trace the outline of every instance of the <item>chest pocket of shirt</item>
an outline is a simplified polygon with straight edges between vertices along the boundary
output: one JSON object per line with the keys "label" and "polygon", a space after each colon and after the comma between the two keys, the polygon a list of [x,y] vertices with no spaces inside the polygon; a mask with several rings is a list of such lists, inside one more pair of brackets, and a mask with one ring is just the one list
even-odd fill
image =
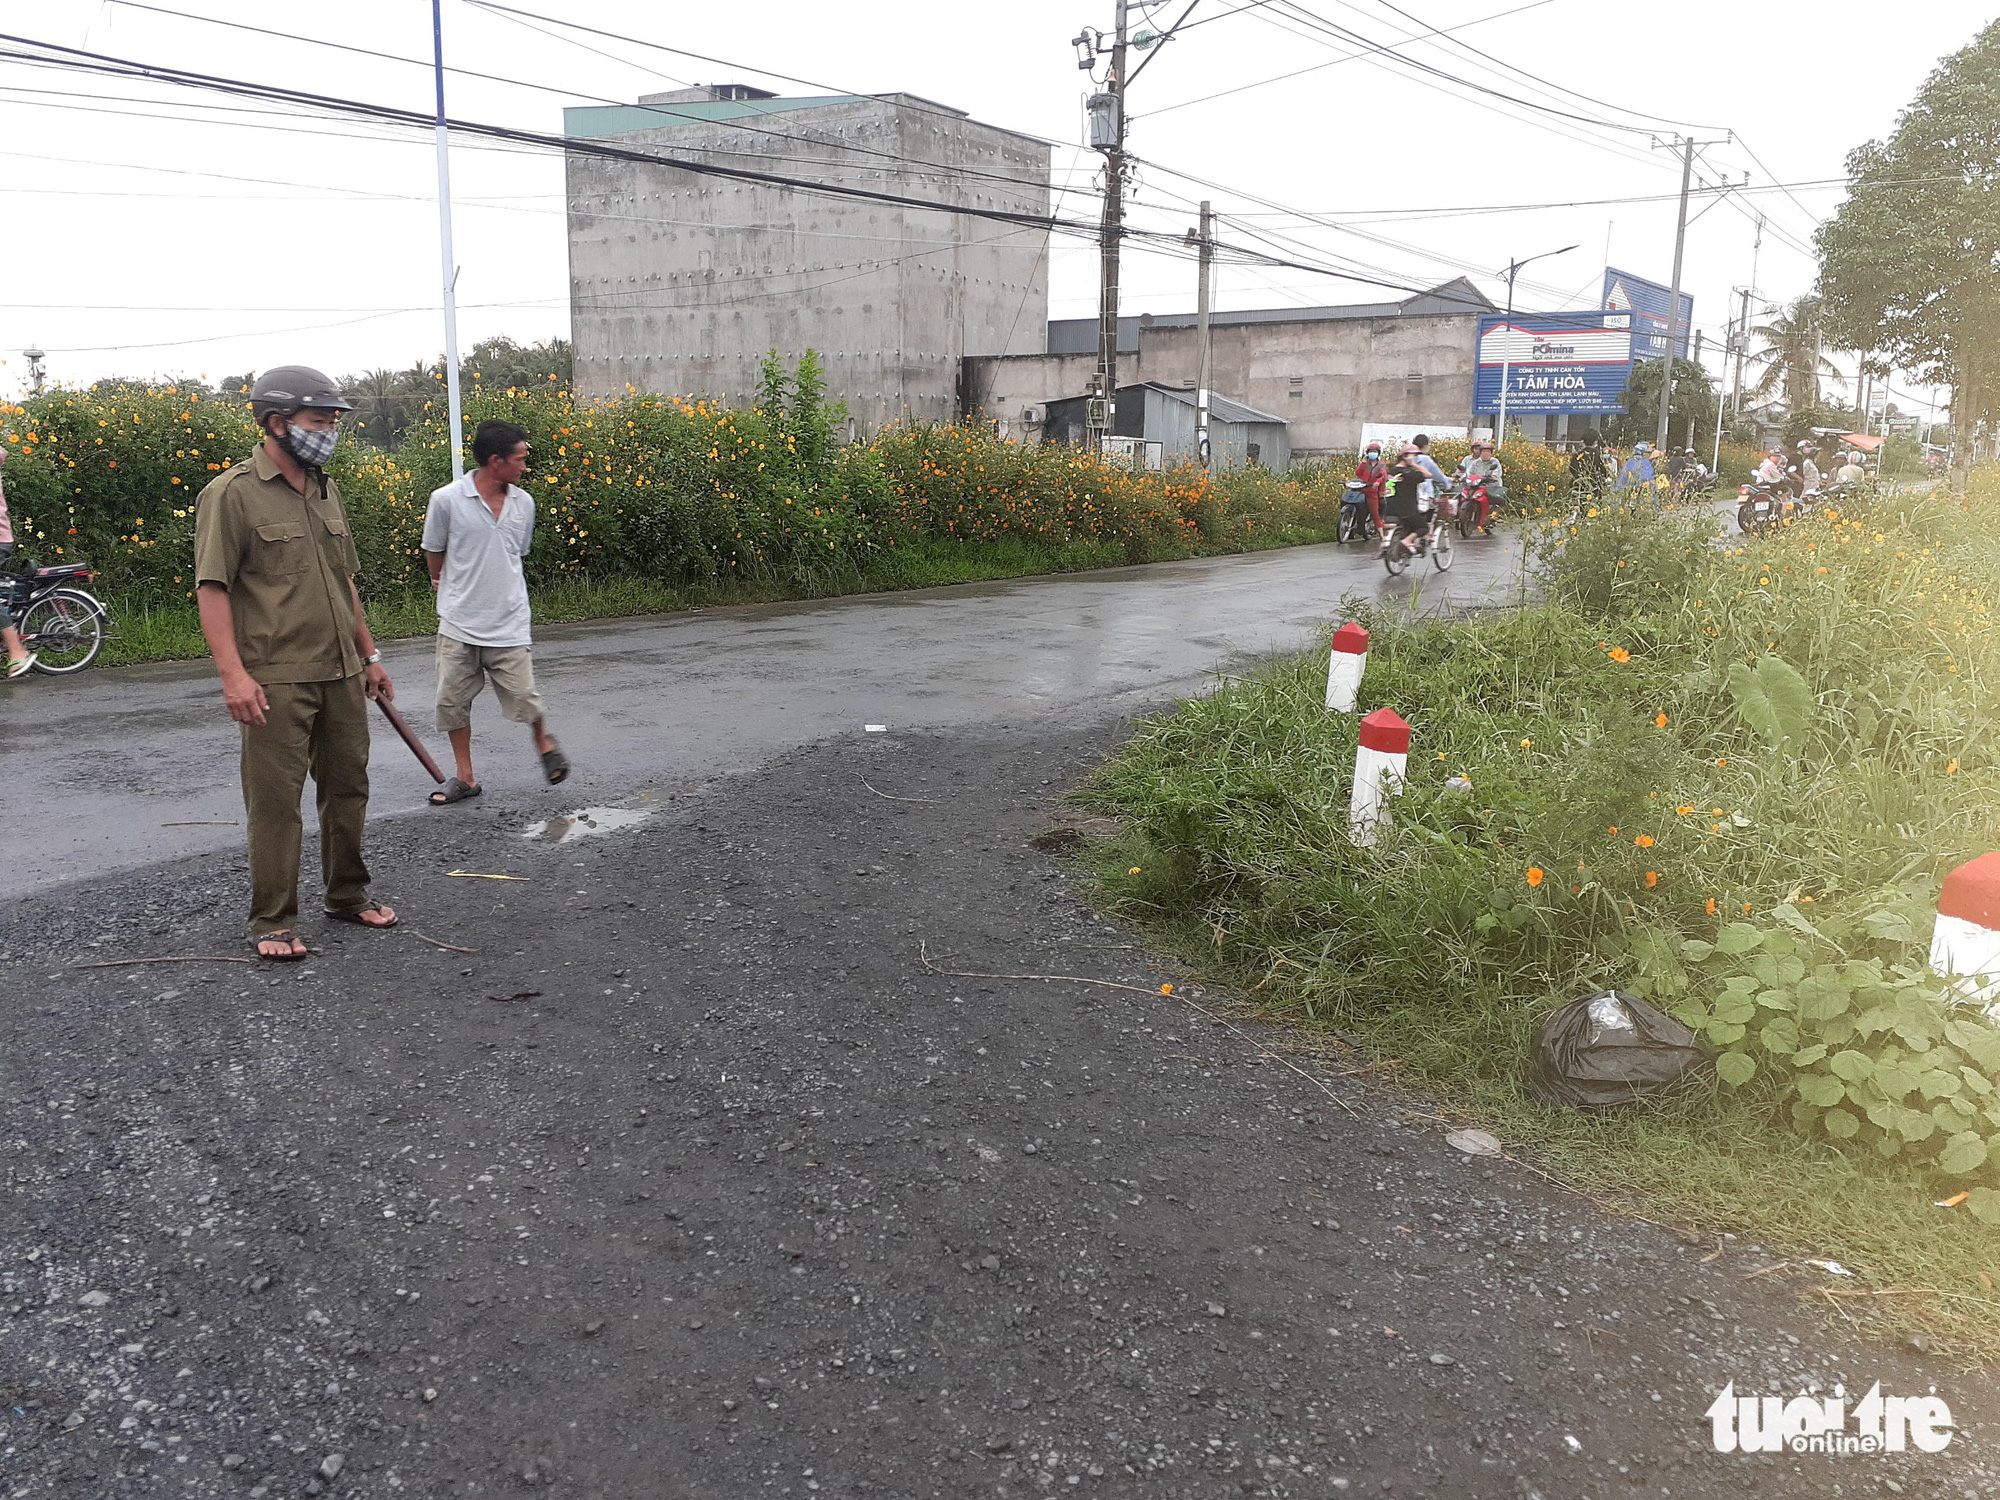
{"label": "chest pocket of shirt", "polygon": [[256,526],[257,541],[247,562],[248,570],[269,576],[284,576],[305,572],[311,565],[310,546],[306,525],[300,522],[276,522]]}

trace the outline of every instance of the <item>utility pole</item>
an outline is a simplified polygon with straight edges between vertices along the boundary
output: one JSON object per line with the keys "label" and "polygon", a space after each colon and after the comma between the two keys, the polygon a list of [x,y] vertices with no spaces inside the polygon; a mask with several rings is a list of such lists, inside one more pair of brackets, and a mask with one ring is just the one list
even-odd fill
{"label": "utility pole", "polygon": [[1699,145],[1722,144],[1733,138],[1733,134],[1721,140],[1698,142],[1691,137],[1681,137],[1678,142],[1683,156],[1683,165],[1670,289],[1669,317],[1662,384],[1657,416],[1655,448],[1664,448],[1668,439],[1669,412],[1680,323],[1680,295],[1694,151]]}
{"label": "utility pole", "polygon": [[1189,238],[1198,246],[1198,375],[1196,393],[1196,453],[1203,468],[1209,468],[1211,459],[1210,441],[1211,333],[1211,282],[1213,258],[1213,219],[1210,201],[1204,199],[1200,205],[1199,230],[1190,232]]}
{"label": "utility pole", "polygon": [[[1506,313],[1502,324],[1504,331],[1501,344],[1503,357],[1495,435],[1496,453],[1506,440],[1506,422],[1511,365],[1511,347],[1513,336],[1511,320],[1514,309],[1515,283],[1519,270],[1537,260],[1563,254],[1578,247],[1574,244],[1554,251],[1546,252],[1521,260],[1511,259],[1504,273],[1507,283]],[[1475,372],[1478,357],[1475,353]]]}
{"label": "utility pole", "polygon": [[436,107],[436,143],[446,348],[446,375],[450,437],[448,444],[454,481],[464,477],[462,417],[455,301],[456,268],[454,255],[448,158],[449,146],[445,104],[441,30],[441,0],[432,0]]}
{"label": "utility pole", "polygon": [[1130,0],[1117,0],[1110,66],[1103,89],[1089,100],[1091,143],[1104,156],[1104,192],[1100,233],[1100,294],[1098,356],[1092,399],[1086,403],[1087,422],[1092,434],[1092,446],[1101,452],[1114,426],[1117,376],[1120,257],[1123,226],[1125,95]]}

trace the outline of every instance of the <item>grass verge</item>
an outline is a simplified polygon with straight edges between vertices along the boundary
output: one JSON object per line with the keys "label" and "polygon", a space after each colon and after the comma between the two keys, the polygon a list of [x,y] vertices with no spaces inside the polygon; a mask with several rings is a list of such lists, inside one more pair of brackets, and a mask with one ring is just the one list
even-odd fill
{"label": "grass verge", "polygon": [[[1989,615],[2000,581],[1990,494],[1967,508],[1932,497],[1894,496],[1742,546],[1712,546],[1708,516],[1605,510],[1535,538],[1544,602],[1507,615],[1427,623],[1358,610],[1373,635],[1361,711],[1393,705],[1414,727],[1408,782],[1387,837],[1364,849],[1346,836],[1356,723],[1323,711],[1325,657],[1292,660],[1148,723],[1092,780],[1087,799],[1124,821],[1122,837],[1092,854],[1104,902],[1198,971],[1303,1026],[1358,1034],[1390,1073],[1499,1133],[1584,1190],[1647,1216],[1752,1237],[1786,1255],[1833,1258],[1861,1272],[1860,1284],[1811,1276],[1828,1314],[1925,1329],[1982,1356],[2000,1351],[1999,1029],[1927,976],[1928,919],[1942,872],[2000,843],[2000,770],[1990,742],[2000,661]],[[1694,1099],[1598,1117],[1542,1109],[1521,1086],[1535,1028],[1555,1006],[1613,983],[1682,1016],[1718,1054],[1719,1082]]]}
{"label": "grass verge", "polygon": [[[540,625],[670,613],[688,609],[926,588],[1128,565],[1132,561],[1122,544],[1081,542],[1053,548],[1005,539],[979,546],[929,541],[896,549],[851,580],[849,587],[807,591],[772,581],[733,580],[711,584],[671,584],[639,578],[570,579],[533,590],[534,620]],[[143,596],[112,597],[107,601],[114,625],[100,661],[107,666],[198,658],[208,655],[193,603],[161,603]],[[425,590],[368,599],[370,628],[377,639],[388,640],[434,634],[437,622],[432,595]],[[1242,539],[1215,552],[1248,552],[1330,541],[1333,534],[1311,529],[1293,529]],[[1160,562],[1204,553],[1178,550],[1145,559]]]}

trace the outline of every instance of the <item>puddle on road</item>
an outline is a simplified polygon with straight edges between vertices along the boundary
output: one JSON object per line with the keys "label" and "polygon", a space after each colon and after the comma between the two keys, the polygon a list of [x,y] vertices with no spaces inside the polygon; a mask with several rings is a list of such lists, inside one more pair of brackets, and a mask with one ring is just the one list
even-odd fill
{"label": "puddle on road", "polygon": [[534,823],[522,831],[522,838],[553,843],[596,836],[628,829],[648,819],[656,809],[652,807],[632,808],[603,806],[579,809],[569,814]]}

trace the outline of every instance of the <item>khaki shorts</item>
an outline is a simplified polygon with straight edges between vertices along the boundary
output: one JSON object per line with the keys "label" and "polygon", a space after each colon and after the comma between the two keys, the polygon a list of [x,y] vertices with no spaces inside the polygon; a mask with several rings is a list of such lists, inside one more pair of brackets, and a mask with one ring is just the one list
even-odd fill
{"label": "khaki shorts", "polygon": [[482,647],[469,645],[439,634],[436,652],[436,726],[441,733],[471,728],[470,707],[489,679],[506,720],[529,724],[545,716],[545,706],[535,687],[530,647]]}

